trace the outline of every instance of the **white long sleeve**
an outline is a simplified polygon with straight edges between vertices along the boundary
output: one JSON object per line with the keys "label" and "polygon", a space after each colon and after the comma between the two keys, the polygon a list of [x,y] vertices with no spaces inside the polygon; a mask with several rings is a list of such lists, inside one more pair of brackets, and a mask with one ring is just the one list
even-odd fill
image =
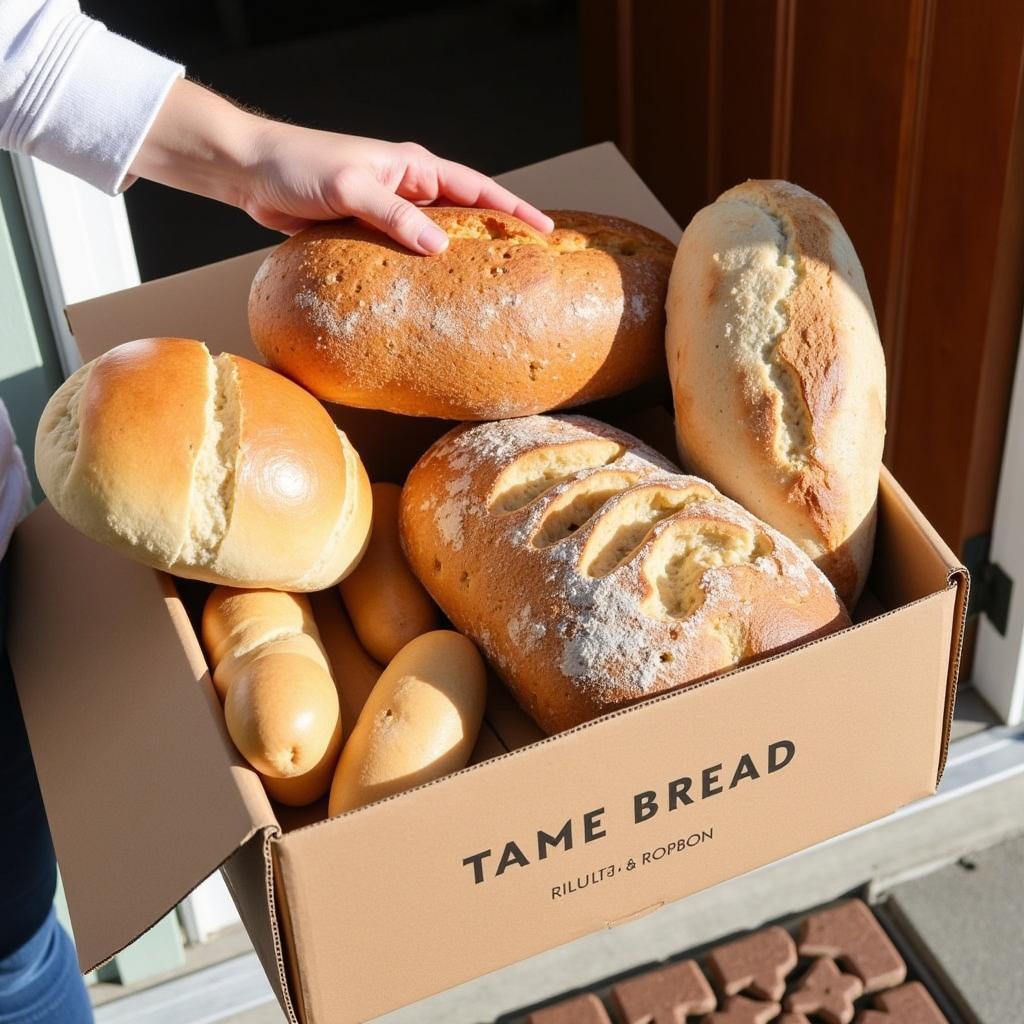
{"label": "white long sleeve", "polygon": [[127,171],[173,82],[184,74],[183,67],[107,30],[102,24],[81,13],[75,0],[0,0],[0,148],[29,154],[77,176],[111,195],[132,183]]}
{"label": "white long sleeve", "polygon": [[5,555],[13,531],[18,522],[28,509],[30,497],[30,487],[22,455],[16,443],[12,426],[5,405],[0,401],[0,559]]}

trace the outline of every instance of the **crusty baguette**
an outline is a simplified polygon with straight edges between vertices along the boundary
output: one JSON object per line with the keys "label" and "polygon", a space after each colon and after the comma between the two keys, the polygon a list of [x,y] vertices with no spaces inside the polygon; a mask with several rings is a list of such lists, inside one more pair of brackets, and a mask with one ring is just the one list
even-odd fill
{"label": "crusty baguette", "polygon": [[383,667],[372,659],[360,643],[336,590],[330,589],[310,596],[310,603],[324,650],[327,656],[338,690],[342,719],[349,731],[356,721],[370,693],[383,671]]}
{"label": "crusty baguette", "polygon": [[269,362],[325,400],[405,414],[460,419],[503,418],[574,405],[627,390],[654,376],[664,365],[664,298],[674,247],[659,234],[627,221],[598,214],[552,211],[557,230],[546,237],[513,216],[495,211],[437,207],[424,210],[450,237],[447,251],[431,258],[414,255],[359,221],[322,224],[298,233],[269,255],[255,277],[248,305],[252,337]]}
{"label": "crusty baguette", "polygon": [[794,540],[831,579],[848,608],[852,608],[864,585],[872,556],[878,483],[885,430],[885,364],[870,296],[854,247],[833,211],[822,200],[785,181],[751,181],[729,190],[694,216],[680,243],[668,292],[667,352],[675,400],[678,445],[683,464]]}
{"label": "crusty baguette", "polygon": [[465,768],[477,742],[486,702],[486,671],[482,658],[470,640],[450,630],[438,630],[417,636],[398,653],[379,678],[344,748],[331,789],[328,814],[337,815]]}
{"label": "crusty baguette", "polygon": [[401,548],[398,529],[398,515],[401,487],[395,483],[372,483],[373,506],[371,536],[360,564],[338,585],[349,617],[363,647],[378,662],[386,664],[414,637],[441,627],[441,618],[437,607],[409,568]]}
{"label": "crusty baguette", "polygon": [[401,531],[409,563],[456,627],[476,641],[524,708],[547,733],[558,732],[633,701],[686,684],[843,627],[850,622],[829,581],[795,545],[699,479],[679,474],[668,461],[628,434],[581,416],[534,417],[456,428],[435,444],[411,471],[402,495]]}
{"label": "crusty baguette", "polygon": [[270,794],[285,804],[300,805],[312,802],[327,792],[341,748],[342,730],[338,694],[307,597],[270,590],[241,590],[220,586],[212,591],[203,610],[202,639],[212,667],[215,687],[223,702],[228,731],[238,750],[260,774]]}
{"label": "crusty baguette", "polygon": [[41,485],[57,512],[80,531],[147,565],[183,576],[220,584],[302,591],[322,589],[342,579],[360,557],[370,530],[369,484],[359,457],[319,403],[303,389],[267,368],[231,354],[212,357],[200,341],[163,338],[123,343],[78,370],[56,392],[44,410],[37,432],[35,462]]}

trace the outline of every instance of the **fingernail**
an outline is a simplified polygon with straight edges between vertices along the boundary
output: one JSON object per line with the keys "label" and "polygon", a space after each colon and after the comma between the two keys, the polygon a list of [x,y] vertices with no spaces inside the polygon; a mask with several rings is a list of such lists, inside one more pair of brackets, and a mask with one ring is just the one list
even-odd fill
{"label": "fingernail", "polygon": [[417,238],[417,243],[421,249],[434,254],[442,252],[448,247],[449,241],[446,232],[433,222],[423,228]]}

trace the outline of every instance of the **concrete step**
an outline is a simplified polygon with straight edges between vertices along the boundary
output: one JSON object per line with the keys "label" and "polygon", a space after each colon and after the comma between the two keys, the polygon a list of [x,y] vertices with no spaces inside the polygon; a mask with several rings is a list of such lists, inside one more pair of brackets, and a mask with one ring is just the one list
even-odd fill
{"label": "concrete step", "polygon": [[892,887],[885,907],[893,926],[903,934],[916,954],[947,991],[965,1020],[973,1024],[1001,1024],[1024,1019],[1024,836],[960,858],[955,864]]}

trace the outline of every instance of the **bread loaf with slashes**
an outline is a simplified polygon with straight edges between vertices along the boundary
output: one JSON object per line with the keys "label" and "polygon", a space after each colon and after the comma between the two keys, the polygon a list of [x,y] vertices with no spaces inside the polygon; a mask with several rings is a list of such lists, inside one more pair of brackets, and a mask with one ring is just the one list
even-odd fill
{"label": "bread loaf with slashes", "polygon": [[401,533],[409,564],[452,622],[482,648],[526,711],[549,733],[561,731],[629,703],[687,684],[849,625],[849,619],[831,584],[798,547],[702,480],[681,474],[669,461],[628,434],[583,416],[560,414],[457,427],[439,440],[414,467],[402,491]]}

